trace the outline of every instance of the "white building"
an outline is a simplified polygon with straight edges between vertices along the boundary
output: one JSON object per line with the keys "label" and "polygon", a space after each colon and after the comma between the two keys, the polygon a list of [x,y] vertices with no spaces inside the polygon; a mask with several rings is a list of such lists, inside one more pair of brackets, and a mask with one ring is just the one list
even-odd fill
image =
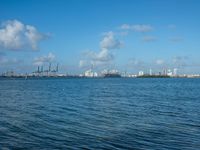
{"label": "white building", "polygon": [[177,76],[177,68],[174,68],[173,73],[174,76]]}
{"label": "white building", "polygon": [[144,72],[143,71],[139,71],[139,74],[137,75],[142,76],[144,75]]}
{"label": "white building", "polygon": [[149,74],[150,75],[152,75],[152,69],[150,67]]}
{"label": "white building", "polygon": [[170,76],[174,75],[173,74],[171,70],[169,68],[167,71],[167,75]]}
{"label": "white building", "polygon": [[95,71],[94,73],[91,69],[86,71],[85,70],[84,76],[87,77],[97,77],[98,75]]}

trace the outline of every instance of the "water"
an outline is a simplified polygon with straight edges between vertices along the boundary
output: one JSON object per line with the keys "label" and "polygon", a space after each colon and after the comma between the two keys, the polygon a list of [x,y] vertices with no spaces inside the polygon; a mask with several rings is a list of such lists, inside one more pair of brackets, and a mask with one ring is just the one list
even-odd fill
{"label": "water", "polygon": [[0,149],[79,149],[131,149],[166,150],[170,149],[177,150],[200,150],[200,79],[128,79],[124,78],[122,79],[50,79],[28,80],[16,79],[18,80],[0,80]]}

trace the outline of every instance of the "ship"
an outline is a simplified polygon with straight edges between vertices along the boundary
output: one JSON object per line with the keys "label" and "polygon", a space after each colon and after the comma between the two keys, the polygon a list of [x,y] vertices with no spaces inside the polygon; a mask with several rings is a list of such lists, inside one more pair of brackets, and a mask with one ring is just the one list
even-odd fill
{"label": "ship", "polygon": [[116,73],[106,73],[105,75],[104,73],[104,78],[120,78],[122,76],[120,74]]}
{"label": "ship", "polygon": [[121,77],[120,73],[116,70],[112,70],[110,71],[104,72],[104,76],[102,77],[107,78],[120,78]]}
{"label": "ship", "polygon": [[142,76],[137,76],[137,78],[170,78],[170,76],[168,75],[140,75]]}

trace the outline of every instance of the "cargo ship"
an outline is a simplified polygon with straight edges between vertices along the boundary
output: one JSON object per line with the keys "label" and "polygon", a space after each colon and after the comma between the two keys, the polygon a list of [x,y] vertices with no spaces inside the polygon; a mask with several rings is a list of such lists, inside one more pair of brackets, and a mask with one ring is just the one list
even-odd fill
{"label": "cargo ship", "polygon": [[104,72],[103,78],[104,77],[105,78],[120,78],[121,76],[121,74],[116,70],[110,70],[112,71],[108,71]]}
{"label": "cargo ship", "polygon": [[106,73],[108,74],[104,74],[104,78],[120,78],[122,76],[120,74],[116,73]]}

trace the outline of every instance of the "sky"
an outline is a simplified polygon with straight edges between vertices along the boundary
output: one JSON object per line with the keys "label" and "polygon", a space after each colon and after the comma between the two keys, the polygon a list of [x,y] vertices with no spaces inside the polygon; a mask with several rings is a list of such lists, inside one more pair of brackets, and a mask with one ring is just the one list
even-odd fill
{"label": "sky", "polygon": [[60,72],[74,74],[81,73],[88,69],[92,68],[96,71],[100,71],[104,69],[117,69],[123,72],[136,73],[141,70],[147,71],[151,68],[154,73],[166,69],[170,69],[177,68],[179,73],[183,74],[200,73],[200,14],[200,0],[100,0],[30,0],[0,0],[0,72],[12,70],[19,73],[31,72],[37,70],[37,66],[43,66],[47,68],[50,62],[54,68],[58,63]]}

